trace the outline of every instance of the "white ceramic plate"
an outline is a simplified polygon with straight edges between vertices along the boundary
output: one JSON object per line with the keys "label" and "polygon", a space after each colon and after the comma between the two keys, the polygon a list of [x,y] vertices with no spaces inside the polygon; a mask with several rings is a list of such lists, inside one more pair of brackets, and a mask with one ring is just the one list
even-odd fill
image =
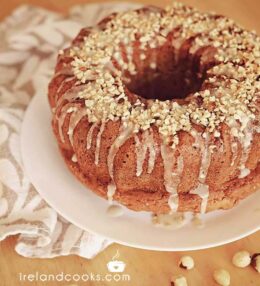
{"label": "white ceramic plate", "polygon": [[120,217],[115,218],[109,217],[106,213],[108,205],[107,201],[98,197],[76,180],[68,170],[59,152],[51,127],[51,115],[46,95],[41,94],[34,97],[28,109],[23,122],[21,144],[24,165],[30,179],[43,198],[59,213],[69,221],[86,230],[104,236],[124,245],[153,250],[165,250],[172,251],[191,250],[207,248],[227,243],[244,237],[260,229],[260,191],[242,202],[232,210],[215,212],[205,215],[205,228],[199,229],[190,223],[179,229],[168,229],[154,226],[151,222],[151,215],[147,213],[138,213],[124,209],[124,214]]}

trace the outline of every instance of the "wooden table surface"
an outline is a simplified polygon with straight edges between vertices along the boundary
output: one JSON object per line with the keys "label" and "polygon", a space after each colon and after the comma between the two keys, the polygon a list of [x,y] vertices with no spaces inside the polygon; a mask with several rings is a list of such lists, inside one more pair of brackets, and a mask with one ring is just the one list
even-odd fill
{"label": "wooden table surface", "polygon": [[[232,256],[237,250],[246,249],[251,253],[260,252],[260,231],[250,236],[234,243],[219,247],[205,250],[181,253],[175,252],[160,252],[141,250],[114,244],[100,254],[94,259],[88,260],[75,256],[61,257],[53,259],[29,259],[21,257],[15,253],[14,248],[16,237],[11,237],[0,243],[0,286],[36,285],[69,285],[74,283],[64,282],[51,282],[47,283],[41,282],[19,282],[19,273],[27,274],[36,272],[50,274],[57,274],[61,272],[68,273],[94,273],[107,274],[106,264],[113,257],[117,250],[120,252],[120,259],[126,263],[126,268],[125,273],[131,274],[131,282],[78,282],[77,285],[114,285],[153,286],[157,285],[164,286],[170,286],[170,276],[181,274],[186,276],[190,286],[212,286],[216,285],[212,278],[213,271],[217,268],[225,268],[231,273],[232,286],[260,286],[260,275],[250,267],[243,269],[235,268],[231,263]],[[184,3],[190,4],[206,11],[215,11],[231,17],[246,27],[255,30],[260,34],[260,0],[183,0]],[[26,3],[41,6],[46,8],[64,13],[68,10],[70,6],[80,3],[100,2],[102,1],[72,0],[27,0]],[[0,10],[0,20],[10,14],[12,10],[26,1],[18,0],[3,1]],[[177,265],[178,260],[184,254],[190,254],[195,260],[195,269],[188,271],[180,269]],[[140,2],[163,6],[172,2],[165,0],[142,0],[133,2]]]}

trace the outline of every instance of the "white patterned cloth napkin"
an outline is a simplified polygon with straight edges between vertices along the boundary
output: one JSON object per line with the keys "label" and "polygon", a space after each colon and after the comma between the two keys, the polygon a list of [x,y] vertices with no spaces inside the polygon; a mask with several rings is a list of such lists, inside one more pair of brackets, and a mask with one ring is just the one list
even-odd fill
{"label": "white patterned cloth napkin", "polygon": [[91,258],[108,246],[112,242],[104,238],[82,230],[68,222],[60,216],[41,198],[24,173],[20,151],[20,133],[21,125],[26,108],[37,89],[45,90],[47,95],[47,86],[54,69],[58,51],[68,45],[71,39],[75,37],[82,27],[93,25],[111,12],[138,7],[132,3],[115,3],[93,4],[72,7],[67,17],[38,8],[30,6],[22,6],[17,9],[4,22],[0,23],[0,160],[0,241],[11,235],[20,234],[16,246],[16,251],[20,254],[27,257],[52,257],[61,255],[76,254],[87,258]]}

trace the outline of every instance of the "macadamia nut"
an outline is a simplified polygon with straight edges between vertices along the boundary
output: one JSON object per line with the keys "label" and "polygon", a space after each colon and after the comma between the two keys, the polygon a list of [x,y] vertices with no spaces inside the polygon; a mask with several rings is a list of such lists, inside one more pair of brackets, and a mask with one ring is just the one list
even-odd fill
{"label": "macadamia nut", "polygon": [[192,257],[190,256],[185,256],[181,257],[181,258],[179,262],[179,266],[182,268],[189,270],[194,268],[194,261]]}
{"label": "macadamia nut", "polygon": [[229,272],[224,269],[219,269],[214,271],[213,276],[216,282],[221,286],[229,286],[230,284],[230,280],[231,280]]}
{"label": "macadamia nut", "polygon": [[235,254],[232,259],[232,263],[237,267],[243,268],[248,266],[249,264],[250,266],[251,260],[250,253],[247,251],[240,251],[236,253]]}
{"label": "macadamia nut", "polygon": [[186,278],[183,276],[180,276],[173,278],[171,282],[171,286],[188,286],[188,284]]}
{"label": "macadamia nut", "polygon": [[257,253],[253,255],[251,259],[251,264],[258,273],[260,273],[260,253]]}

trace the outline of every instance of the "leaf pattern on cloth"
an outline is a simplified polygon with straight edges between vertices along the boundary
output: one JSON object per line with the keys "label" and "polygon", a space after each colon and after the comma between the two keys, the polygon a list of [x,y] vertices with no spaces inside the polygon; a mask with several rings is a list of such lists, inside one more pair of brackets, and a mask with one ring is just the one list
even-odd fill
{"label": "leaf pattern on cloth", "polygon": [[140,6],[135,4],[114,2],[115,3],[93,4],[73,7],[70,11],[69,16],[65,17],[39,8],[25,5],[18,8],[4,22],[0,23],[0,154],[0,241],[11,235],[20,234],[16,247],[16,251],[23,256],[48,258],[61,255],[76,254],[87,258],[91,258],[108,246],[112,242],[102,237],[91,234],[78,228],[61,217],[41,199],[23,171],[20,149],[20,133],[23,116],[32,96],[36,93],[38,89],[47,91],[47,86],[52,75],[58,51],[68,45],[71,40],[79,31],[81,27],[94,24],[108,14],[117,11],[121,11]]}
{"label": "leaf pattern on cloth", "polygon": [[0,146],[8,139],[9,131],[6,125],[5,124],[1,124],[0,127]]}

